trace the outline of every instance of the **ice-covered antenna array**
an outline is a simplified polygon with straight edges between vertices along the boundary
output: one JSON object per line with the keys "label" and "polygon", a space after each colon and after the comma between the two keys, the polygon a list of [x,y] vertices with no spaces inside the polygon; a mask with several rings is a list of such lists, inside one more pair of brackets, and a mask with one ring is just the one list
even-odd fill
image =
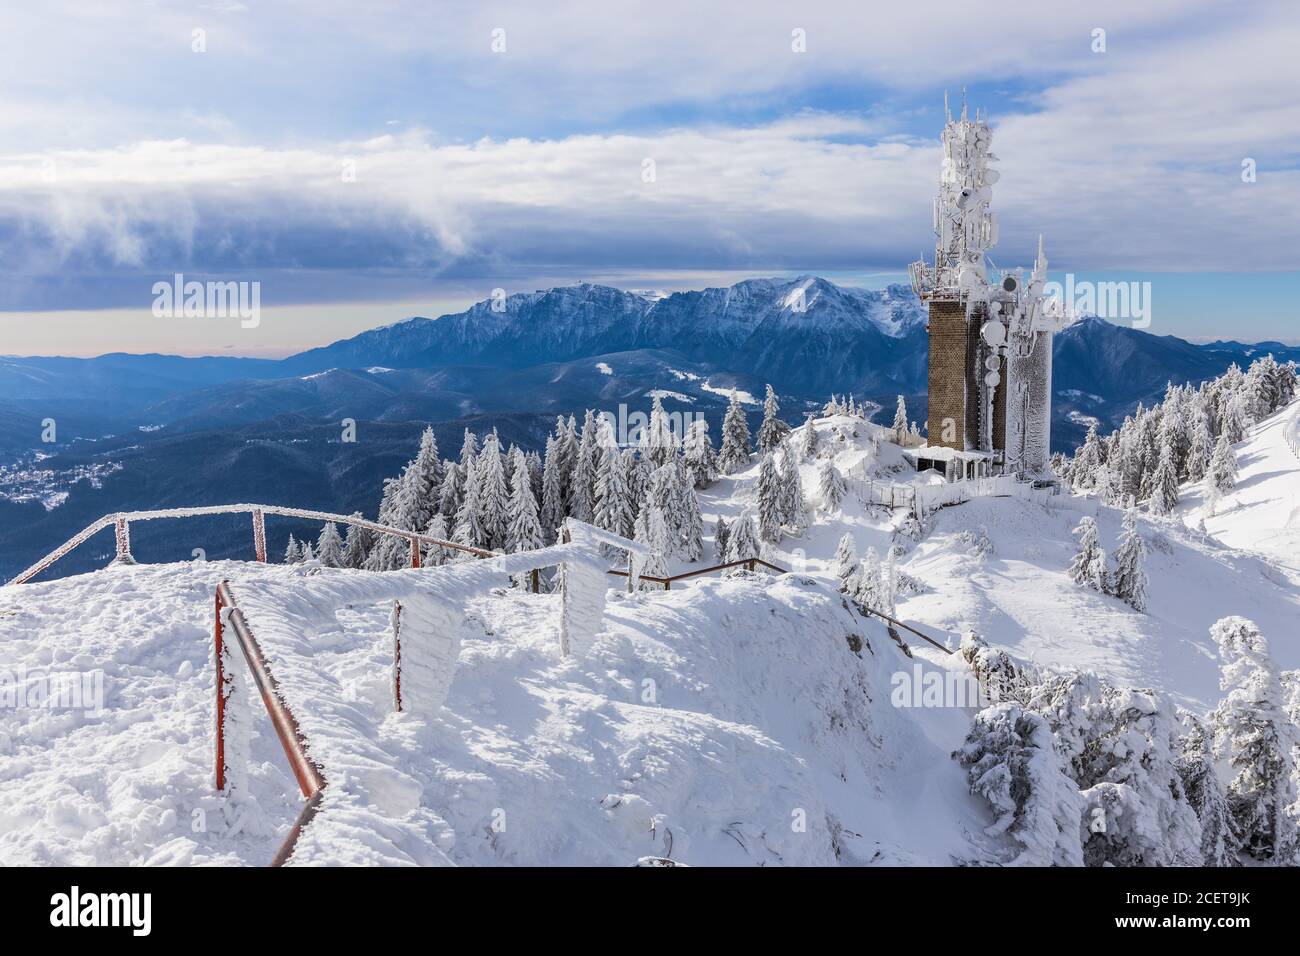
{"label": "ice-covered antenna array", "polygon": [[943,465],[951,479],[1008,473],[1041,480],[1049,479],[1052,335],[1068,320],[1058,303],[1044,295],[1047,262],[1040,235],[1038,255],[1027,283],[1023,270],[993,271],[986,256],[998,241],[998,223],[991,207],[993,187],[1000,177],[992,165],[998,158],[992,151],[992,131],[985,116],[970,117],[964,103],[958,119],[951,117],[946,101],[939,184],[932,211],[936,243],[933,263],[920,260],[909,266],[913,287],[929,309],[929,423],[927,445],[909,454],[921,469]]}

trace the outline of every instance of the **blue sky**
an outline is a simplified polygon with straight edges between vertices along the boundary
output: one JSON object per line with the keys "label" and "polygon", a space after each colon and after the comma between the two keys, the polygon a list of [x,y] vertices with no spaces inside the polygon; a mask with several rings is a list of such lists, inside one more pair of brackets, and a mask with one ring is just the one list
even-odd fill
{"label": "blue sky", "polygon": [[[0,354],[93,354],[111,350],[280,355],[413,314],[439,314],[489,295],[582,279],[632,287],[692,288],[757,275],[814,273],[867,286],[902,276],[907,262],[928,250],[944,90],[990,113],[1002,177],[993,197],[1001,228],[997,265],[1027,264],[1042,232],[1053,272],[1153,282],[1153,332],[1187,337],[1300,340],[1294,290],[1300,271],[1300,60],[1300,20],[1287,3],[1216,4],[1194,0],[1060,4],[1014,0],[977,13],[969,3],[886,6],[855,3],[298,3],[50,3],[0,13],[8,49],[0,77]],[[179,271],[189,278],[260,282],[264,320],[253,330],[232,321],[154,318],[151,285]],[[1255,161],[1256,181],[1242,182],[1245,159]]]}

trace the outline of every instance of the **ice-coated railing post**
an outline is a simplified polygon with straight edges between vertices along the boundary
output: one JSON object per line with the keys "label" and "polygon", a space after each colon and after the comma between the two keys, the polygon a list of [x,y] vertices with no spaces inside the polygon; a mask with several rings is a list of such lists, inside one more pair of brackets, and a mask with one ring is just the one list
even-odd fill
{"label": "ice-coated railing post", "polygon": [[390,623],[393,637],[394,654],[393,673],[393,689],[395,710],[399,712],[403,711],[401,680],[401,646],[400,627],[402,606],[400,602],[395,602],[390,619]]}
{"label": "ice-coated railing post", "polygon": [[264,513],[259,509],[255,509],[252,514],[254,543],[256,560],[261,563],[266,563],[267,558],[266,549],[265,524]]}
{"label": "ice-coated railing post", "polygon": [[131,554],[130,541],[130,525],[126,518],[118,517],[115,521],[116,550],[114,563],[121,564],[135,564],[134,560]]}
{"label": "ice-coated railing post", "polygon": [[220,588],[218,588],[215,599],[214,645],[215,685],[216,694],[215,707],[215,787],[218,792],[224,791],[226,786],[225,743],[224,732],[225,711],[230,688],[226,680],[224,661],[223,604]]}

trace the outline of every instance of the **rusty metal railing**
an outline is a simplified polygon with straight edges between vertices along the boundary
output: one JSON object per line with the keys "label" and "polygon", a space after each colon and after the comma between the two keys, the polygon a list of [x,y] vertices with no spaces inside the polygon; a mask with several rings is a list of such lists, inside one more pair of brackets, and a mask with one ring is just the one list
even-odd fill
{"label": "rusty metal railing", "polygon": [[238,644],[306,802],[288,835],[273,859],[271,866],[282,866],[292,854],[302,830],[316,814],[327,784],[322,772],[308,752],[307,742],[295,717],[280,693],[279,686],[226,581],[222,581],[216,589],[214,642],[216,671],[216,714],[215,781],[218,792],[226,789],[228,773],[225,748],[225,711],[230,690],[224,670],[224,642],[228,623],[230,631]]}
{"label": "rusty metal railing", "polygon": [[410,566],[420,567],[420,548],[435,546],[483,557],[494,557],[498,552],[465,545],[351,516],[280,506],[243,503],[237,504],[113,513],[102,517],[82,530],[8,582],[12,585],[22,584],[44,571],[94,535],[111,525],[115,527],[116,545],[116,561],[134,563],[130,548],[130,522],[230,514],[248,514],[252,516],[254,551],[257,561],[265,563],[267,559],[265,528],[265,516],[269,514],[287,517],[342,524],[363,528],[379,534],[401,537],[410,542]]}

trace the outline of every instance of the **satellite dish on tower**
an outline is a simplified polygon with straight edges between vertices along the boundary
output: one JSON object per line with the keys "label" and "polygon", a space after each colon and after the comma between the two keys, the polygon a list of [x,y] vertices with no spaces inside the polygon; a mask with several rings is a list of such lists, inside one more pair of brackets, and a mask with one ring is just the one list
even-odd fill
{"label": "satellite dish on tower", "polygon": [[993,320],[984,323],[981,329],[981,336],[984,342],[992,348],[998,348],[1005,342],[1006,336],[1006,332],[1005,328],[1000,321]]}

